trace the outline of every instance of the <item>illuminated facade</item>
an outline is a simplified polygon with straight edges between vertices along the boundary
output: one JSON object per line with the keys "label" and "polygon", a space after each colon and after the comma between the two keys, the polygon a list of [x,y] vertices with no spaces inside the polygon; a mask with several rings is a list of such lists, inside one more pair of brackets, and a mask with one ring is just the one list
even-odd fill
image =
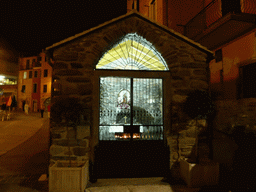
{"label": "illuminated facade", "polygon": [[4,39],[0,39],[0,105],[4,99],[4,97],[14,96],[14,94],[17,98],[17,92],[18,72],[18,53],[10,47],[10,45]]}
{"label": "illuminated facade", "polygon": [[24,105],[27,103],[29,106],[29,112],[36,112],[46,103],[44,103],[46,99],[50,98],[51,94],[52,67],[47,63],[46,58],[45,52],[43,51],[37,56],[27,57],[23,57],[19,59],[19,70],[18,93],[18,108],[24,110]]}
{"label": "illuminated facade", "polygon": [[[126,14],[50,46],[45,49],[53,67],[53,88],[51,100],[54,104],[68,97],[78,99],[87,108],[80,118],[75,131],[77,135],[70,135],[73,144],[69,158],[65,150],[67,144],[65,134],[58,132],[60,126],[58,122],[51,121],[51,132],[55,137],[50,148],[51,162],[53,164],[62,159],[70,159],[84,161],[89,158],[92,166],[98,167],[90,169],[92,175],[91,179],[108,177],[167,176],[170,170],[174,174],[179,172],[175,166],[178,159],[179,150],[187,149],[186,153],[182,152],[180,158],[189,155],[195,142],[195,136],[185,132],[195,132],[195,128],[182,121],[178,112],[188,93],[195,89],[208,90],[208,65],[214,54],[204,47],[156,21],[152,19],[159,18],[161,14],[153,15],[151,19],[134,10]],[[183,139],[187,142],[179,148],[176,144],[179,134],[185,134]],[[51,114],[59,119],[59,108],[54,109],[53,103]],[[159,5],[155,4],[152,10],[159,9]],[[61,151],[56,151],[61,147]]]}
{"label": "illuminated facade", "polygon": [[[135,9],[145,16],[181,33],[191,39],[199,43],[215,53],[216,59],[210,62],[210,87],[211,93],[217,101],[221,111],[226,114],[219,113],[218,121],[219,129],[224,130],[227,123],[233,126],[236,124],[242,124],[253,129],[254,124],[251,120],[241,121],[239,118],[244,115],[248,115],[248,119],[253,118],[253,113],[248,111],[248,109],[253,110],[256,103],[256,89],[254,85],[256,69],[255,65],[256,61],[256,2],[253,0],[194,0],[196,1],[186,0],[182,1],[178,0],[127,0],[127,12]],[[223,107],[234,109],[232,114],[227,111]],[[236,112],[240,107],[243,111]],[[153,19],[151,15],[155,15]]]}
{"label": "illuminated facade", "polygon": [[[247,75],[253,67],[244,68],[240,66],[255,62],[255,0],[183,0],[127,0],[127,14],[114,19],[87,31],[81,33],[46,48],[53,62],[54,70],[54,81],[53,86],[57,89],[52,94],[52,100],[56,101],[61,97],[67,96],[79,98],[88,108],[90,114],[86,123],[83,118],[78,128],[91,133],[87,137],[77,130],[77,138],[73,137],[74,149],[71,153],[72,160],[84,160],[89,157],[91,164],[97,169],[90,169],[92,175],[91,179],[115,177],[116,176],[136,177],[135,172],[144,176],[163,176],[166,169],[171,172],[172,177],[180,177],[180,160],[196,155],[192,149],[196,149],[199,155],[199,163],[205,164],[218,162],[228,165],[232,161],[234,145],[229,143],[226,135],[222,134],[218,136],[204,132],[207,128],[205,122],[201,122],[202,130],[192,121],[187,121],[186,117],[182,111],[182,105],[191,91],[197,89],[209,91],[209,81],[212,95],[219,89],[223,91],[216,102],[219,109],[217,120],[223,119],[223,124],[213,127],[229,134],[236,120],[241,121],[248,117],[253,123],[247,127],[255,128],[255,103],[254,98],[249,98],[250,103],[244,107],[243,103],[247,99],[234,100],[237,90],[244,89],[241,93],[240,97],[248,96],[248,89],[254,91],[254,85],[248,80],[253,80],[253,76]],[[56,136],[50,149],[52,164],[59,160],[71,158],[67,156],[64,148],[56,152],[62,146],[68,147],[66,143],[66,138],[58,132],[59,125],[52,123],[52,133]],[[228,85],[224,87],[229,78],[235,80],[238,76],[243,78],[242,84],[238,81],[232,82],[234,89]],[[160,156],[165,153],[162,141],[167,143],[169,152],[168,157]],[[212,174],[208,169],[203,180],[199,175],[201,185],[206,185],[206,175]],[[215,51],[216,60],[212,61],[211,53],[208,49]],[[224,91],[227,97],[225,101],[229,106],[222,105]],[[232,174],[222,175],[223,178],[232,178]],[[218,180],[218,172],[214,173],[214,179]],[[83,151],[78,154],[77,149]],[[159,173],[152,171],[152,167]],[[80,143],[89,143],[87,146]],[[199,135],[198,130],[203,134]]]}

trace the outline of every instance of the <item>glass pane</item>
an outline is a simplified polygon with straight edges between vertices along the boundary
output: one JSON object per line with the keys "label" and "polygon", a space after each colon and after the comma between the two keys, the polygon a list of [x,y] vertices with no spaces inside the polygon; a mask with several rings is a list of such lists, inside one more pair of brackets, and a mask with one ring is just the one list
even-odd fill
{"label": "glass pane", "polygon": [[131,102],[130,93],[130,79],[128,78],[106,77],[100,79],[100,125],[121,125],[125,124],[129,125],[130,123],[130,100]]}
{"label": "glass pane", "polygon": [[133,95],[134,93],[133,102],[133,112],[134,110],[133,120],[134,124],[145,125],[161,125],[163,124],[162,107],[162,79],[134,79],[133,86]]}
{"label": "glass pane", "polygon": [[108,69],[131,70],[156,70],[165,71],[169,69],[165,61],[161,55],[152,44],[144,38],[140,36],[136,33],[129,33],[119,41],[113,45],[113,48],[106,52],[99,61],[95,69]]}
{"label": "glass pane", "polygon": [[[131,125],[131,110],[133,110],[133,125],[139,125],[139,133],[135,133],[131,136],[137,140],[162,140],[163,138],[162,94],[162,79],[142,79],[136,78],[132,79],[128,78],[108,77],[104,77],[100,79],[100,115],[99,138],[101,140],[126,140],[131,137],[130,133],[124,133],[124,126]],[[132,97],[130,90],[133,89],[133,95]],[[131,104],[131,100],[133,97],[133,107]],[[131,84],[132,80],[134,84]],[[133,85],[133,88],[130,86]]]}

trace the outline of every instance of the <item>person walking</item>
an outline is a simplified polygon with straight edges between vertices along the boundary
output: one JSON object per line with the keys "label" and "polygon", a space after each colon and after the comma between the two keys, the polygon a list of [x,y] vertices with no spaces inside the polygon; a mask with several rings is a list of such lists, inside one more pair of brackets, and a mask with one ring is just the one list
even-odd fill
{"label": "person walking", "polygon": [[27,102],[26,102],[24,107],[26,115],[27,113],[28,115],[29,106]]}
{"label": "person walking", "polygon": [[43,118],[45,107],[43,104],[41,107],[41,111],[40,109],[41,113],[41,118]]}

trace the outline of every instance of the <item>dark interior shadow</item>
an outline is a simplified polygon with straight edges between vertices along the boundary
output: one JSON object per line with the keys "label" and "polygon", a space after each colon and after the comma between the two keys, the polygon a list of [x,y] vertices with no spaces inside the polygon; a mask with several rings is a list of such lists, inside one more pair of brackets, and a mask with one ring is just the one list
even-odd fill
{"label": "dark interior shadow", "polygon": [[235,152],[233,159],[233,164],[231,174],[231,184],[232,188],[231,191],[242,191],[240,190],[247,191],[255,191],[256,189],[256,184],[255,180],[256,174],[256,165],[255,167],[256,159],[256,137],[254,133],[253,132],[249,132],[245,130],[245,126],[236,126],[234,130],[232,135],[234,140],[238,146],[238,148]]}

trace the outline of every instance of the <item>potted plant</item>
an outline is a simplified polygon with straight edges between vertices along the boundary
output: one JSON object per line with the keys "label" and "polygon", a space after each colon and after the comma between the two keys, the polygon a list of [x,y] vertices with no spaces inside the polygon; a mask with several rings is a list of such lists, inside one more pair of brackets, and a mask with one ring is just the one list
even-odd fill
{"label": "potted plant", "polygon": [[196,142],[194,148],[194,154],[191,155],[190,158],[185,159],[181,159],[180,166],[181,170],[181,174],[183,178],[189,186],[215,185],[218,183],[219,164],[212,162],[208,157],[208,161],[200,161],[199,156],[198,147],[199,149],[199,142],[201,138],[198,136],[205,137],[204,140],[210,149],[210,143],[211,133],[208,125],[208,129],[203,129],[199,132],[202,127],[197,121],[204,119],[207,123],[215,114],[215,106],[208,92],[200,90],[195,90],[189,93],[187,98],[183,105],[183,112],[196,121],[196,129],[195,127],[196,135]]}
{"label": "potted plant", "polygon": [[66,127],[68,146],[68,151],[69,161],[58,161],[54,164],[49,167],[49,191],[61,191],[65,190],[72,191],[84,191],[86,187],[88,179],[88,173],[89,162],[87,159],[85,162],[75,161],[71,161],[71,155],[72,153],[70,143],[70,134],[72,131],[75,135],[75,139],[77,137],[76,132],[77,127],[81,122],[81,117],[84,116],[86,117],[88,112],[84,104],[80,102],[78,98],[72,97],[62,97],[64,98],[59,98],[56,102],[52,104],[51,109],[51,122],[56,125],[60,125]]}

